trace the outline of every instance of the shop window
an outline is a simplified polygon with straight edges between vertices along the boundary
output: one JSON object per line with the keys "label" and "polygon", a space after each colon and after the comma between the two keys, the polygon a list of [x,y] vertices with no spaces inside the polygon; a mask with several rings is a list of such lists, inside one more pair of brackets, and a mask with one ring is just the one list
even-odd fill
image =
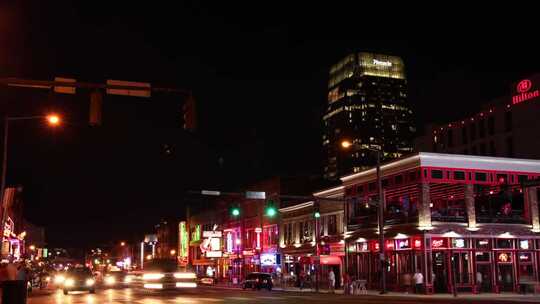
{"label": "shop window", "polygon": [[518,175],[518,183],[520,183],[520,184],[528,180],[528,176],[526,175]]}
{"label": "shop window", "polygon": [[475,247],[478,249],[491,249],[491,243],[490,239],[478,239],[474,241],[476,242]]}
{"label": "shop window", "polygon": [[394,181],[396,185],[402,184],[403,182],[403,175],[398,175],[396,176]]}
{"label": "shop window", "polygon": [[383,179],[381,182],[383,188],[388,187],[390,183],[389,184],[389,179]]}
{"label": "shop window", "polygon": [[513,141],[512,137],[508,137],[506,140],[507,152],[507,156],[509,157],[513,157],[514,155],[514,148]]}
{"label": "shop window", "polygon": [[489,262],[490,260],[490,252],[476,252],[476,261],[481,262]]}
{"label": "shop window", "polygon": [[480,138],[484,138],[485,136],[485,124],[483,119],[482,119],[478,121],[478,125],[479,135]]}
{"label": "shop window", "polygon": [[480,172],[476,172],[475,175],[475,180],[478,181],[483,181],[483,182],[487,181],[487,174],[485,173]]}
{"label": "shop window", "polygon": [[475,140],[476,140],[476,126],[474,123],[470,125],[470,140],[471,142]]}
{"label": "shop window", "polygon": [[431,178],[438,179],[442,179],[443,177],[443,171],[441,170],[431,170]]}
{"label": "shop window", "polygon": [[513,248],[513,240],[509,239],[497,239],[496,242],[496,248],[502,248],[506,249],[509,248]]}
{"label": "shop window", "polygon": [[376,187],[376,183],[374,181],[373,183],[369,183],[368,185],[368,189],[371,193],[371,191],[375,191]]}
{"label": "shop window", "polygon": [[495,126],[494,117],[492,116],[491,115],[488,119],[488,133],[490,136],[494,135],[495,131]]}
{"label": "shop window", "polygon": [[332,215],[328,216],[328,235],[336,235],[337,233],[337,215]]}
{"label": "shop window", "polygon": [[455,171],[453,172],[454,174],[454,179],[457,180],[465,180],[465,172],[461,171]]}
{"label": "shop window", "polygon": [[443,197],[432,199],[433,206],[431,209],[431,214],[432,220],[446,222],[466,222],[467,218],[466,213],[465,200],[462,198],[457,199],[452,196],[447,197]]}
{"label": "shop window", "polygon": [[410,182],[415,181],[416,179],[416,172],[412,171],[414,172],[409,172],[409,177],[408,177]]}
{"label": "shop window", "polygon": [[512,130],[512,112],[509,111],[505,113],[505,131],[508,132]]}
{"label": "shop window", "polygon": [[356,188],[357,194],[362,194],[364,192],[364,188],[362,184],[361,186],[359,186]]}

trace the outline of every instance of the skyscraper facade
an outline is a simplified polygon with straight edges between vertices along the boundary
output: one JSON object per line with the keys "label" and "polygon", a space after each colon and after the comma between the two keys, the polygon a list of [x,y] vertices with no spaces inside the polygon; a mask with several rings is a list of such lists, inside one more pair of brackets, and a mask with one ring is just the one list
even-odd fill
{"label": "skyscraper facade", "polygon": [[322,137],[323,148],[326,155],[326,163],[324,167],[324,177],[331,180],[344,175],[357,172],[374,165],[375,161],[373,150],[382,151],[382,159],[387,160],[397,158],[413,151],[412,141],[415,130],[413,122],[413,113],[407,101],[407,83],[404,63],[400,57],[363,52],[358,52],[349,55],[331,67],[329,75],[328,92],[328,102],[323,121],[324,133]]}

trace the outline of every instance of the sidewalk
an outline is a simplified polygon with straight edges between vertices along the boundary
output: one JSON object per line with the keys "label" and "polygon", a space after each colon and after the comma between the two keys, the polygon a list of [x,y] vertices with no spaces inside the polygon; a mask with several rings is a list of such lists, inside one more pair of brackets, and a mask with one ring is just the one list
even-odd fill
{"label": "sidewalk", "polygon": [[[433,294],[429,295],[421,294],[406,294],[402,292],[389,292],[383,295],[379,294],[379,292],[374,290],[368,290],[367,295],[344,295],[348,297],[378,297],[401,298],[424,298],[424,299],[428,298],[445,299],[458,301],[461,300],[471,300],[486,301],[501,300],[532,303],[540,303],[540,295],[531,293],[524,295],[513,293],[502,293],[498,294],[492,293],[486,293],[474,294],[466,292],[458,293],[457,297],[455,297],[451,294]],[[305,289],[301,290],[296,287],[291,287],[283,288],[274,286],[273,291],[308,293],[315,293],[315,289]],[[241,290],[241,285],[234,285],[223,283],[219,283],[209,288],[216,288],[236,290]],[[338,289],[334,291],[336,295],[343,296],[344,292]],[[320,289],[318,293],[323,293],[327,294],[330,292],[326,289]]]}

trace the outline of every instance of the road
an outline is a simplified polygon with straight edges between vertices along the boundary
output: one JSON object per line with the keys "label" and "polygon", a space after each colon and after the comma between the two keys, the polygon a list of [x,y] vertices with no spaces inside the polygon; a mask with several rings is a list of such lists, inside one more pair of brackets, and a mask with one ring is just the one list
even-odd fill
{"label": "road", "polygon": [[[71,293],[66,296],[59,291],[37,294],[32,295],[28,300],[28,304],[124,304],[128,303],[141,304],[210,304],[222,303],[231,304],[240,303],[244,304],[259,303],[287,303],[304,304],[331,303],[335,304],[360,303],[387,304],[394,303],[401,304],[427,303],[431,304],[444,303],[483,303],[490,304],[519,303],[513,299],[504,299],[498,300],[496,295],[477,298],[470,298],[462,297],[455,299],[450,297],[440,298],[429,296],[416,297],[374,296],[350,296],[323,294],[271,291],[248,291],[206,288],[200,288],[193,290],[178,292],[159,293],[139,291],[130,289],[108,290],[98,290],[96,294],[80,293]],[[525,300],[538,300],[538,298],[530,297]],[[518,302],[524,302],[521,298]]]}

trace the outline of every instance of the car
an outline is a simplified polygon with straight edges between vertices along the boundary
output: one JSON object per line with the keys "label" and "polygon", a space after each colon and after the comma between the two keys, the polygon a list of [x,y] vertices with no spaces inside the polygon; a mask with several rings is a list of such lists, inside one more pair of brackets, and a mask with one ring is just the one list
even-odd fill
{"label": "car", "polygon": [[90,269],[86,267],[76,267],[68,269],[65,275],[65,279],[63,283],[63,292],[66,296],[70,291],[88,291],[91,293],[95,293],[95,279]]}
{"label": "car", "polygon": [[181,271],[178,266],[176,259],[154,259],[144,264],[142,272],[142,288],[149,290],[158,290],[196,288],[197,286],[197,277],[195,273],[191,272]]}
{"label": "car", "polygon": [[254,290],[266,289],[270,291],[272,290],[273,286],[273,281],[271,275],[267,273],[255,272],[253,273],[249,273],[246,277],[246,278],[242,283],[242,289],[246,290],[244,289],[250,288]]}
{"label": "car", "polygon": [[127,271],[123,271],[119,270],[121,271],[110,271],[108,272],[104,275],[103,284],[105,287],[109,288],[126,287],[130,285],[133,281],[133,275],[129,275]]}

